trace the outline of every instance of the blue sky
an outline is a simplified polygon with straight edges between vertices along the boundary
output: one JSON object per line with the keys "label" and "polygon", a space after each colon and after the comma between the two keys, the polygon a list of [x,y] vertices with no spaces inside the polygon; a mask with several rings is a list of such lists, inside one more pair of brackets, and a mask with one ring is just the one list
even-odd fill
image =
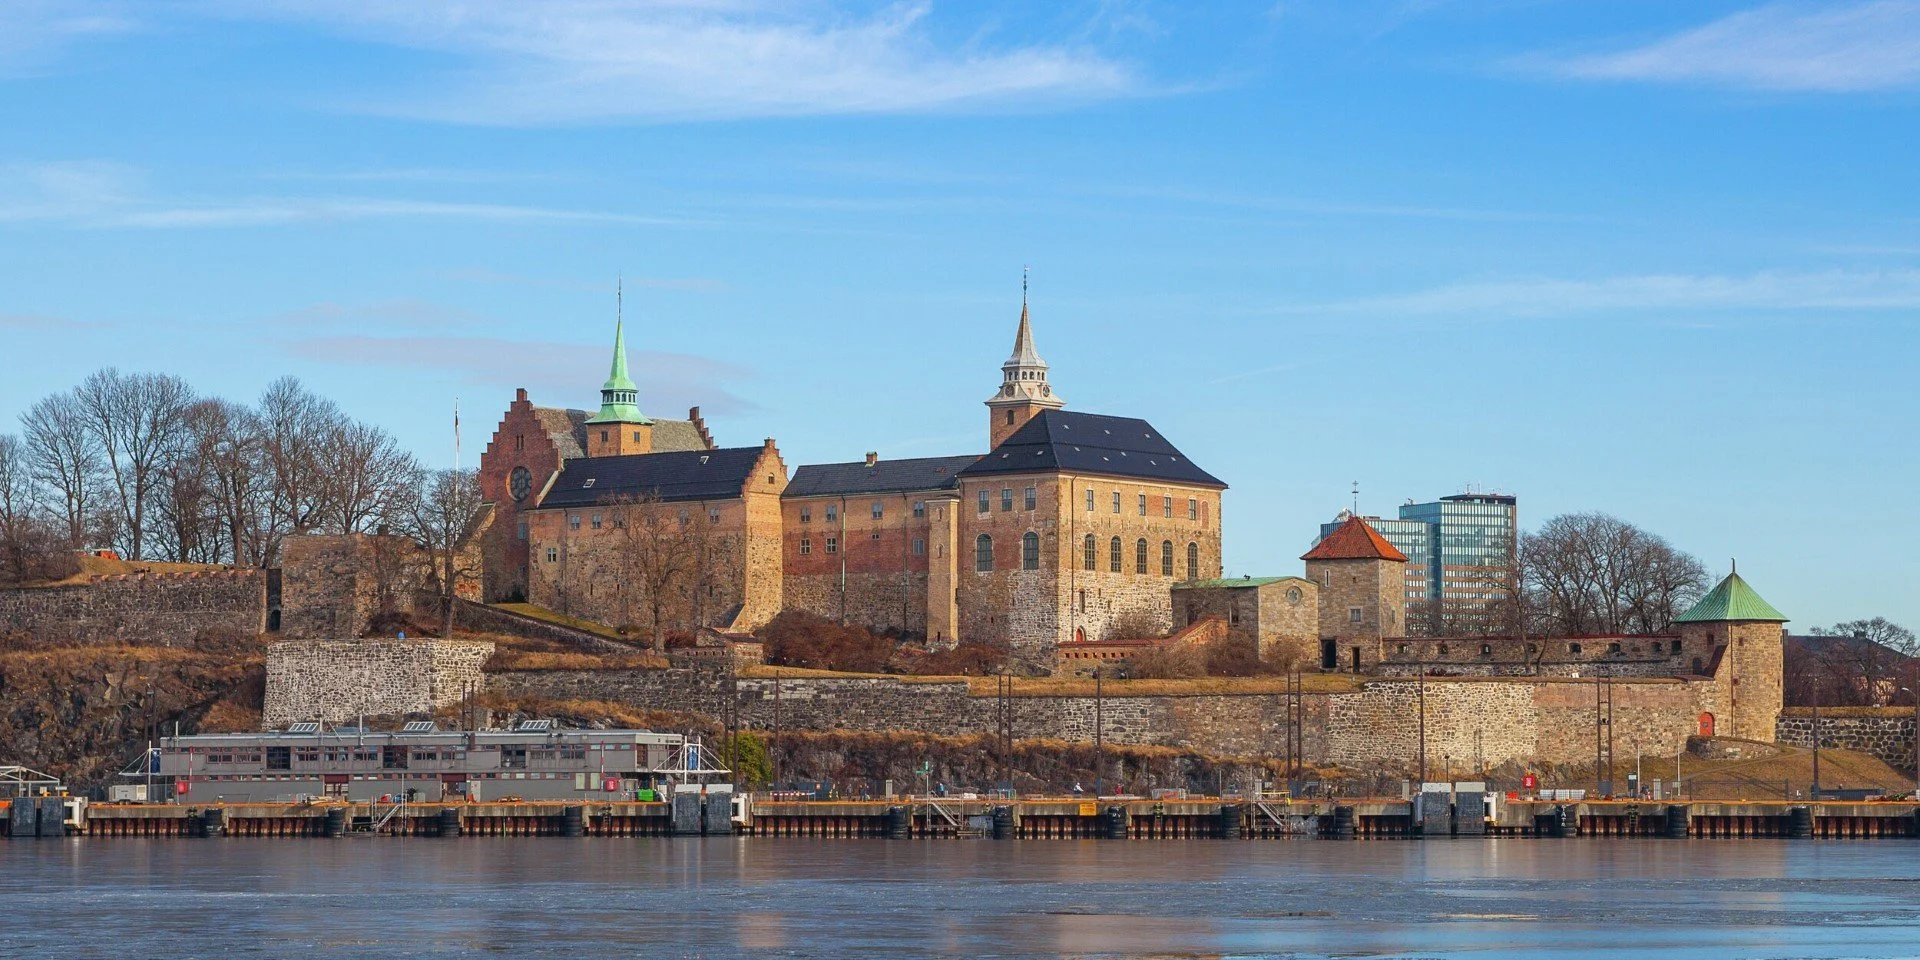
{"label": "blue sky", "polygon": [[1880,614],[1920,627],[1913,500],[1920,265],[1920,2],[1736,3],[1366,0],[1248,4],[943,2],[381,2],[0,0],[0,424],[100,365],[178,372],[206,392],[244,399],[289,372],[441,463],[451,458],[448,408],[462,398],[469,464],[516,385],[544,403],[591,406],[603,375],[620,274],[645,410],[670,417],[700,403],[722,444],[777,438],[790,463],[981,451],[988,397],[1013,336],[1022,265],[1031,265],[1037,338],[1057,389],[1075,409],[1145,417],[1228,483],[1228,571],[1285,574],[1357,479],[1367,513],[1476,486],[1518,494],[1526,527],[1564,511],[1604,510],[1660,533],[1721,571],[1729,559],[1800,627]]}

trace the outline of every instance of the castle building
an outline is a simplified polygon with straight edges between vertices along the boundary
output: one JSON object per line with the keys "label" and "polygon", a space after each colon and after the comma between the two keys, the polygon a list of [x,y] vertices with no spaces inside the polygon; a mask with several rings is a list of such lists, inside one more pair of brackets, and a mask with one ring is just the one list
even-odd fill
{"label": "castle building", "polygon": [[[623,324],[617,324],[613,361],[598,414],[534,406],[520,390],[482,458],[483,491],[497,507],[488,592],[611,624],[752,630],[782,609],[800,610],[858,625],[922,636],[937,647],[969,642],[1008,646],[1029,664],[1047,664],[1060,643],[1163,635],[1174,627],[1172,586],[1220,577],[1224,483],[1195,464],[1145,420],[1068,411],[1036,347],[1029,307],[1024,296],[1015,341],[988,406],[988,451],[955,456],[801,465],[788,477],[777,447],[719,448],[694,409],[686,421],[655,420],[641,412],[626,360]],[[694,553],[694,560],[666,562],[675,553]]]}

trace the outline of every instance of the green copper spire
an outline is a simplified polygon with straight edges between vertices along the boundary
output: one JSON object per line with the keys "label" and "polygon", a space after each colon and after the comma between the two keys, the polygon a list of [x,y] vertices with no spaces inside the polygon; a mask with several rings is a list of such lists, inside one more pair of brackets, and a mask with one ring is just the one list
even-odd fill
{"label": "green copper spire", "polygon": [[1689,610],[1675,619],[1676,623],[1691,623],[1741,621],[1787,622],[1788,618],[1762,599],[1736,572],[1729,574],[1726,578]]}
{"label": "green copper spire", "polygon": [[610,422],[648,424],[653,423],[637,408],[637,386],[629,375],[625,343],[622,295],[617,291],[617,315],[615,345],[609,377],[601,388],[602,404],[598,413],[586,422],[591,423],[606,423]]}

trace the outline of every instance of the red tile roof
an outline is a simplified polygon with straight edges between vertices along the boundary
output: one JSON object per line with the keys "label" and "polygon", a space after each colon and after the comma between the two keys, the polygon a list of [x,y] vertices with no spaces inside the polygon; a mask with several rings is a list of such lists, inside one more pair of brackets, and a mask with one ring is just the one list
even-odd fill
{"label": "red tile roof", "polygon": [[1360,517],[1351,515],[1344,524],[1302,556],[1303,560],[1380,559],[1405,562],[1407,558]]}

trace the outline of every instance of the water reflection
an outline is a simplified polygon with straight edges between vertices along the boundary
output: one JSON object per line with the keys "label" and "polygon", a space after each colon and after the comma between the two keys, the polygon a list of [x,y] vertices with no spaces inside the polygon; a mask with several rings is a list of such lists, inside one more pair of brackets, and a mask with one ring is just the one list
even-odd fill
{"label": "water reflection", "polygon": [[0,843],[0,956],[286,957],[723,957],[1108,956],[1611,958],[1626,954],[1705,960],[1757,957],[1912,957],[1920,954],[1920,866],[1907,842],[1506,840],[1405,842],[1036,841],[584,840],[471,838],[459,840],[117,840]]}

